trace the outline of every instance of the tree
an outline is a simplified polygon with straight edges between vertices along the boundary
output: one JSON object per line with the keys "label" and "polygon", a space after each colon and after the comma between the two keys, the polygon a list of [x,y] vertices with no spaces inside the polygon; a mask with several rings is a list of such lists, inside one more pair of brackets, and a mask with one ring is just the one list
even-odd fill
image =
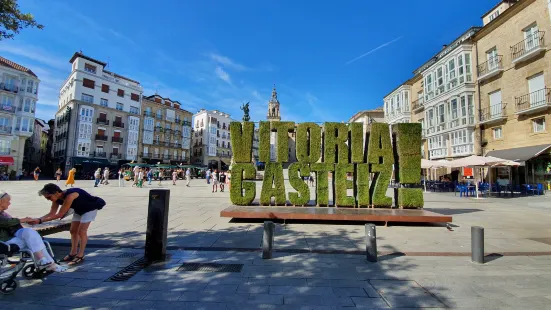
{"label": "tree", "polygon": [[15,35],[19,33],[21,29],[30,27],[33,28],[43,29],[44,26],[36,22],[32,14],[28,13],[22,13],[19,9],[19,7],[16,0],[0,0],[0,41],[6,39],[13,39]]}

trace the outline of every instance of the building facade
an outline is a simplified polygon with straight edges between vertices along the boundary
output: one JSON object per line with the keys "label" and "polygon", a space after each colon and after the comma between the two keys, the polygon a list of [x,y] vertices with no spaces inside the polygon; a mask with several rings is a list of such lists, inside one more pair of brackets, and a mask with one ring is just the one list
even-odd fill
{"label": "building facade", "polygon": [[[550,2],[546,0],[525,0],[521,1],[503,1],[483,16],[484,26],[475,36],[476,48],[478,55],[478,91],[482,149],[484,154],[521,162],[521,167],[515,170],[513,183],[519,184],[551,182],[551,173],[546,170],[551,169],[551,135],[548,128],[551,121],[551,83],[551,55],[549,51],[551,28]],[[498,169],[496,176],[498,182],[509,183],[508,169]]]}
{"label": "building facade", "polygon": [[229,114],[216,110],[210,110],[202,109],[192,117],[193,118],[192,159],[193,164],[208,166],[209,168],[226,170],[230,166],[232,154],[231,149],[231,143],[230,124],[233,120]]}
{"label": "building facade", "polygon": [[43,165],[46,161],[46,150],[48,131],[48,125],[44,121],[39,119],[35,119],[33,125],[34,127],[32,136],[25,141],[24,162],[23,167],[28,171],[33,171],[38,165],[44,173],[48,169]]}
{"label": "building facade", "polygon": [[192,113],[183,109],[178,101],[174,101],[168,98],[164,98],[156,94],[151,96],[142,98],[142,103],[143,119],[140,132],[141,136],[139,144],[139,153],[140,161],[155,164],[156,162],[178,164],[189,163],[191,151],[192,121]]}
{"label": "building facade", "polygon": [[379,107],[372,110],[364,110],[357,113],[348,120],[348,123],[357,122],[362,123],[364,128],[364,132],[367,132],[367,127],[368,129],[369,124],[374,123],[381,122],[385,122],[385,112],[384,107]]}
{"label": "building facade", "polygon": [[406,82],[391,92],[391,93],[384,97],[384,122],[389,124],[404,123],[409,123],[411,120],[411,86]]}
{"label": "building facade", "polygon": [[137,159],[138,149],[138,142],[141,114],[141,101],[143,89],[139,82],[106,70],[106,63],[76,52],[70,60],[73,69],[61,88],[55,129],[53,150],[57,165],[61,165],[65,173],[74,166],[78,173],[88,173],[99,167],[111,166],[115,168],[121,164]]}
{"label": "building facade", "polygon": [[29,69],[0,56],[0,102],[1,106],[0,113],[0,171],[8,173],[12,172],[21,174],[23,167],[25,144],[25,140],[33,135],[35,112],[35,108],[38,97],[38,88],[40,81],[36,75]]}

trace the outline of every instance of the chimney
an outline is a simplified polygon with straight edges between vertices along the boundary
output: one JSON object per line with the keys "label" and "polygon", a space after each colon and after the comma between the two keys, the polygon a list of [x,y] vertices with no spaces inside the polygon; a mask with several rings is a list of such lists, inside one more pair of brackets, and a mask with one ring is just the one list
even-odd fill
{"label": "chimney", "polygon": [[443,49],[445,49],[447,46],[445,43],[442,48]]}

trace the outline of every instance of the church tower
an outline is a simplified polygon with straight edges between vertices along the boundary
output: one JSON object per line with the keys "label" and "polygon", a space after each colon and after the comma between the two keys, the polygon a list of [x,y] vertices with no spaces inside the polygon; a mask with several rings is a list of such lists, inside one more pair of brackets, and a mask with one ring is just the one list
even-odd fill
{"label": "church tower", "polygon": [[281,120],[280,111],[280,104],[277,97],[277,92],[274,83],[274,87],[273,87],[271,99],[269,101],[268,105],[268,109],[267,120],[272,121],[279,121]]}

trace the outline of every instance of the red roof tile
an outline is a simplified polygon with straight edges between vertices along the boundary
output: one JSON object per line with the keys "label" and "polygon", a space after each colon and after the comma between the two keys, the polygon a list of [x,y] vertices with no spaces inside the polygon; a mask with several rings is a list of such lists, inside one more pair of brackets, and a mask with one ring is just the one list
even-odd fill
{"label": "red roof tile", "polygon": [[29,69],[14,62],[0,56],[0,65],[4,66],[20,71],[27,73],[35,77],[37,77],[36,74]]}

